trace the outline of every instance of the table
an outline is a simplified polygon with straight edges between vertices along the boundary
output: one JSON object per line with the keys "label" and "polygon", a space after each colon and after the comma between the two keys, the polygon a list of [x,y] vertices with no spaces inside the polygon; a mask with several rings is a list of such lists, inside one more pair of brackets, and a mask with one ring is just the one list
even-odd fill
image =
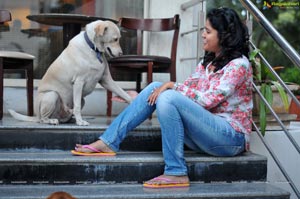
{"label": "table", "polygon": [[39,37],[45,37],[45,35],[47,32],[41,29],[22,29],[21,32],[27,34],[28,36],[28,38],[30,38],[34,36]]}
{"label": "table", "polygon": [[59,26],[63,26],[63,44],[64,48],[66,47],[71,39],[81,31],[81,27],[86,25],[86,24],[96,20],[108,20],[117,23],[117,20],[106,18],[101,17],[84,15],[78,14],[53,13],[40,13],[42,14],[29,15],[26,17],[30,20],[43,24],[48,25]]}

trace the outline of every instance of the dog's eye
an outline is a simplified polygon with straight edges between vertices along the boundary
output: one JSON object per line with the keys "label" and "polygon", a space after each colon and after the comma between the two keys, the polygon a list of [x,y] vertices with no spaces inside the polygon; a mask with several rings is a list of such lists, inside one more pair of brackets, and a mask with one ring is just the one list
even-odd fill
{"label": "dog's eye", "polygon": [[115,38],[114,41],[117,42],[118,40],[118,38]]}

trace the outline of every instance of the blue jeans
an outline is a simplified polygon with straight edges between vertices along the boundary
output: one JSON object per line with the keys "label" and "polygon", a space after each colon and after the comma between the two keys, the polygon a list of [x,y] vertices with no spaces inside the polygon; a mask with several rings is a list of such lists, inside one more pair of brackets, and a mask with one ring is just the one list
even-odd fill
{"label": "blue jeans", "polygon": [[153,82],[147,86],[125,110],[116,117],[108,128],[99,138],[114,151],[118,151],[120,144],[128,133],[148,118],[156,110],[159,123],[161,127],[162,141],[162,148],[165,164],[164,174],[169,175],[187,175],[187,168],[184,157],[184,143],[191,149],[200,152],[204,152],[216,156],[234,156],[244,151],[245,139],[244,134],[235,131],[227,121],[223,118],[213,114],[187,97],[176,91],[171,89],[165,91],[160,94],[155,105],[149,105],[147,100],[153,89],[160,87],[163,84],[159,82]]}

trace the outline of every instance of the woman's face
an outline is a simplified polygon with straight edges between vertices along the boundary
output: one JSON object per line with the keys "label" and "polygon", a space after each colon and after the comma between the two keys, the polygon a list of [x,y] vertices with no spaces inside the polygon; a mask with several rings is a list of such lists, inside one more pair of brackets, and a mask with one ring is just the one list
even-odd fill
{"label": "woman's face", "polygon": [[216,56],[220,53],[220,50],[218,34],[217,30],[212,27],[209,20],[206,20],[206,22],[204,30],[202,34],[203,42],[203,49],[206,51],[210,52],[214,52]]}

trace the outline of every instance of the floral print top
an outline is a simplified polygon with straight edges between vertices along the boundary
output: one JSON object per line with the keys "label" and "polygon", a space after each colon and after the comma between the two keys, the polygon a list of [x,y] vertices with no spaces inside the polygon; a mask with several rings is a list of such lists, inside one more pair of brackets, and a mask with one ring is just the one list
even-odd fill
{"label": "floral print top", "polygon": [[211,112],[226,119],[236,131],[249,135],[251,131],[252,111],[253,104],[252,99],[252,69],[249,61],[244,55],[243,57],[232,60],[225,66],[221,69],[215,72],[208,72],[211,65],[209,65],[205,68],[201,63],[197,66],[196,71],[187,79],[182,83],[175,83],[173,88],[191,99]]}

